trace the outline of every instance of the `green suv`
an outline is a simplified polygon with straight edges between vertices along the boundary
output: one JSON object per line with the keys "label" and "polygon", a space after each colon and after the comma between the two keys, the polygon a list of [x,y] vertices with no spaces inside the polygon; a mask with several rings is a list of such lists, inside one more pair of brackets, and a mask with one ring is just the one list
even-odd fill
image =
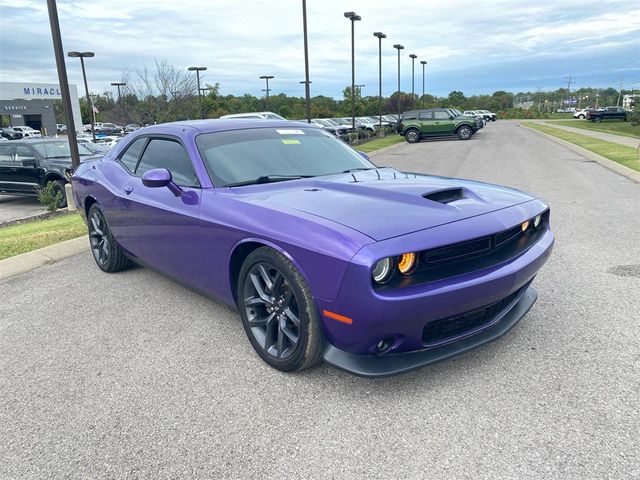
{"label": "green suv", "polygon": [[397,130],[400,135],[403,135],[408,143],[415,143],[419,142],[421,138],[429,137],[455,135],[462,140],[469,140],[480,127],[476,118],[462,115],[452,109],[442,108],[434,108],[432,109],[416,110],[406,112],[401,116],[397,125]]}

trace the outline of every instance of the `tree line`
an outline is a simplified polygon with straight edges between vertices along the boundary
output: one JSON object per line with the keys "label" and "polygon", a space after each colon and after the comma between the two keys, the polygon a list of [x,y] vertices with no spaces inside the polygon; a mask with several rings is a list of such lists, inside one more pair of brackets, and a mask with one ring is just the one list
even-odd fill
{"label": "tree line", "polygon": [[[125,125],[131,123],[142,125],[201,118],[217,118],[226,114],[269,110],[289,119],[303,119],[305,115],[305,98],[280,94],[270,95],[268,105],[266,99],[247,94],[240,96],[220,94],[220,84],[207,84],[202,87],[202,98],[200,103],[194,75],[164,62],[156,62],[154,71],[146,69],[132,73],[125,69],[122,75],[122,82],[126,83],[119,98],[110,92],[92,95],[92,102],[97,111],[96,122],[109,122]],[[466,96],[462,91],[452,91],[445,98],[429,95],[420,96],[404,92],[396,92],[380,100],[377,96],[362,96],[360,89],[355,88],[355,116],[377,116],[382,108],[383,114],[395,113],[418,108],[453,107],[463,110],[486,109],[497,113],[503,118],[541,117],[560,108],[576,107],[616,105],[620,95],[632,91],[620,92],[613,88],[602,89],[584,88],[574,91],[563,88],[548,92],[522,92],[515,94],[504,91],[497,91],[489,95]],[[311,117],[316,118],[347,117],[351,115],[351,90],[349,85],[343,90],[341,99],[319,95],[311,98]],[[91,107],[83,96],[80,100],[83,125],[91,122]],[[63,123],[61,107],[58,101],[56,108],[59,123]],[[575,103],[567,104],[568,99]]]}

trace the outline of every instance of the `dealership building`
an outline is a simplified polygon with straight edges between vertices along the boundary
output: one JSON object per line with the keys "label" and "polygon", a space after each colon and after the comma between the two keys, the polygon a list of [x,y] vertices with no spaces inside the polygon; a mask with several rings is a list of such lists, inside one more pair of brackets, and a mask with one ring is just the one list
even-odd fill
{"label": "dealership building", "polygon": [[[0,114],[2,118],[2,126],[28,126],[41,131],[43,135],[56,135],[57,131],[53,100],[62,99],[59,84],[50,84],[19,82],[0,82]],[[82,131],[82,123],[77,89],[75,85],[70,85],[70,93],[74,122],[77,130]]]}

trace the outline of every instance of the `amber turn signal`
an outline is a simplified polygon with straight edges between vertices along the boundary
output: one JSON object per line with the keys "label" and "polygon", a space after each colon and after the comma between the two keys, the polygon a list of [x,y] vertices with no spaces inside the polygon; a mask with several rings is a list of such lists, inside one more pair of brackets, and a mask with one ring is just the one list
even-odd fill
{"label": "amber turn signal", "polygon": [[398,263],[398,269],[402,275],[406,275],[410,274],[414,269],[417,263],[417,257],[415,253],[406,253],[400,256]]}
{"label": "amber turn signal", "polygon": [[525,232],[529,227],[530,223],[531,222],[527,220],[521,224],[521,228],[522,232]]}

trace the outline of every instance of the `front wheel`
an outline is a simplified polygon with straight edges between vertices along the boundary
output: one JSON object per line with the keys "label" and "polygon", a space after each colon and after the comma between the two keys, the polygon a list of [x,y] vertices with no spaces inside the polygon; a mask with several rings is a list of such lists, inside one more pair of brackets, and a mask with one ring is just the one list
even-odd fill
{"label": "front wheel", "polygon": [[473,134],[473,133],[472,129],[468,126],[464,125],[457,130],[457,134],[458,138],[462,140],[466,140],[470,139]]}
{"label": "front wheel", "polygon": [[593,119],[593,122],[597,123],[601,123],[602,122],[602,118],[598,117],[597,117]]}
{"label": "front wheel", "polygon": [[267,364],[281,371],[298,371],[312,366],[320,361],[322,349],[322,337],[319,314],[309,287],[303,277],[289,259],[280,253],[268,247],[262,247],[250,253],[241,268],[237,290],[238,296],[238,304],[244,329],[255,351]]}
{"label": "front wheel", "polygon": [[111,273],[126,269],[131,266],[131,262],[125,255],[113,237],[107,224],[103,213],[98,205],[94,204],[90,208],[87,216],[90,245],[94,259],[99,268],[106,272]]}
{"label": "front wheel", "polygon": [[580,114],[579,116],[578,114],[578,119],[584,119],[585,117],[584,115]]}
{"label": "front wheel", "polygon": [[417,129],[411,128],[405,132],[405,138],[408,143],[416,143],[420,141],[420,133]]}

